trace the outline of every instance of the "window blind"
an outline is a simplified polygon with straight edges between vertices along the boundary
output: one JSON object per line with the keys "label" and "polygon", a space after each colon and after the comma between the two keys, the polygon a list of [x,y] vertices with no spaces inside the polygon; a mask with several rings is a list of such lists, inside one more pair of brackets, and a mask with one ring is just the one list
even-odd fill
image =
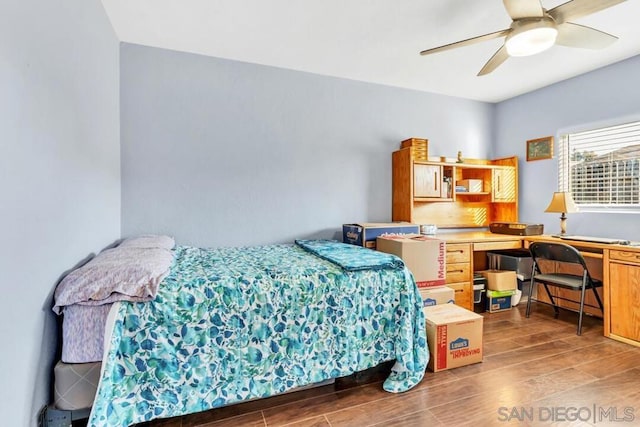
{"label": "window blind", "polygon": [[558,166],[559,170],[559,190],[571,192],[576,204],[586,207],[617,209],[640,209],[640,122],[633,122],[609,127],[562,135],[560,141]]}

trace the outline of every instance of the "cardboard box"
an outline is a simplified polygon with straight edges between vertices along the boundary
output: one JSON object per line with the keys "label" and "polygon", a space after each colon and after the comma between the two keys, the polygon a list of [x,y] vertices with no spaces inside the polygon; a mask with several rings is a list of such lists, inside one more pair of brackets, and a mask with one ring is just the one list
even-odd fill
{"label": "cardboard box", "polygon": [[426,307],[440,304],[455,303],[455,292],[453,289],[446,286],[439,286],[435,287],[425,288],[420,288],[420,294],[423,300],[423,307]]}
{"label": "cardboard box", "polygon": [[476,193],[483,192],[483,181],[479,179],[465,179],[456,181],[456,186],[461,186],[465,188],[468,192],[472,193]]}
{"label": "cardboard box", "polygon": [[487,290],[487,309],[490,313],[494,313],[509,310],[512,308],[512,297],[516,294],[516,290],[507,290],[501,291]]}
{"label": "cardboard box", "polygon": [[429,369],[435,372],[467,365],[474,363],[482,362],[483,348],[482,340],[483,332],[483,316],[453,304],[443,304],[423,308],[426,318],[427,340],[430,352]]}
{"label": "cardboard box", "polygon": [[363,246],[372,249],[376,249],[376,238],[381,235],[386,234],[414,234],[419,233],[419,225],[406,222],[398,222],[396,223],[365,223],[343,224],[343,242],[359,246]]}
{"label": "cardboard box", "polygon": [[400,257],[408,268],[413,274],[416,283],[419,288],[441,286],[445,284],[446,274],[446,245],[445,241],[433,237],[429,237],[418,234],[404,236],[394,235],[385,235],[377,238],[377,250],[388,253],[394,254]]}
{"label": "cardboard box", "polygon": [[482,274],[487,280],[487,289],[500,291],[503,290],[512,290],[517,288],[517,279],[515,271],[507,270],[485,270],[478,273]]}

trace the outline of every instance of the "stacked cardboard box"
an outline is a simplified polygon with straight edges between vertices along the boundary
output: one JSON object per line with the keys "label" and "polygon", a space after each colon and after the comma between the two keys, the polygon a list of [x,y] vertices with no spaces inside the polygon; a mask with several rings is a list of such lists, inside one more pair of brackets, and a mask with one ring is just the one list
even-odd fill
{"label": "stacked cardboard box", "polygon": [[388,253],[395,254],[403,260],[408,269],[412,272],[418,288],[425,288],[444,285],[446,277],[446,241],[418,234],[413,235],[384,235],[377,238],[377,250]]}
{"label": "stacked cardboard box", "polygon": [[372,249],[376,249],[376,238],[381,235],[386,234],[414,234],[419,233],[419,225],[406,222],[398,222],[396,223],[363,223],[343,224],[343,242],[359,246],[363,246]]}
{"label": "stacked cardboard box", "polygon": [[507,290],[512,290],[517,288],[517,279],[515,271],[507,270],[486,270],[478,272],[481,274],[487,279],[487,289],[492,290],[498,291]]}
{"label": "stacked cardboard box", "polygon": [[455,292],[453,289],[446,286],[435,286],[437,287],[420,288],[420,293],[423,300],[423,307],[426,307],[440,304],[455,303]]}
{"label": "stacked cardboard box", "polygon": [[487,292],[487,309],[490,313],[494,313],[509,310],[512,308],[512,298],[516,293],[516,289],[512,290],[505,290],[501,291],[489,290]]}
{"label": "stacked cardboard box", "polygon": [[483,316],[453,304],[442,304],[423,308],[426,319],[427,338],[430,354],[428,368],[434,372],[459,367],[474,363],[482,362],[483,346],[482,342],[483,328]]}
{"label": "stacked cardboard box", "polygon": [[516,294],[517,282],[516,272],[511,270],[487,270],[479,272],[487,279],[487,310],[491,313],[510,310],[512,306],[512,296]]}

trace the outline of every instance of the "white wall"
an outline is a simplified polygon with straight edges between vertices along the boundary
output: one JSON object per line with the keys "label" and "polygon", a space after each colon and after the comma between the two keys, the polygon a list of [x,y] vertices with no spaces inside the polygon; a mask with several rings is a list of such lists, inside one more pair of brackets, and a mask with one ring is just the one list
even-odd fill
{"label": "white wall", "polygon": [[428,137],[430,154],[454,157],[459,149],[467,157],[487,157],[491,148],[494,105],[479,102],[275,68],[134,45],[123,44],[121,52],[122,164],[122,227],[124,236],[142,232],[166,232],[174,235],[179,243],[206,246],[244,245],[291,241],[303,237],[341,238],[337,233],[343,223],[358,221],[389,221],[391,217],[391,153],[408,137]]}
{"label": "white wall", "polygon": [[[546,233],[559,233],[559,214],[543,213],[557,188],[557,138],[561,132],[595,127],[622,122],[626,119],[640,120],[640,87],[637,83],[640,72],[640,55],[632,58],[515,98],[499,103],[496,110],[495,132],[496,136],[495,150],[497,157],[517,154],[520,158],[520,221],[544,224]],[[568,215],[568,234],[612,237],[640,241],[640,227],[639,214],[576,213]],[[526,140],[552,135],[556,138],[554,159],[526,162]]]}
{"label": "white wall", "polygon": [[5,426],[36,426],[36,415],[42,406],[50,402],[49,388],[57,342],[55,319],[50,309],[53,289],[59,277],[91,253],[109,244],[120,235],[119,98],[118,43],[99,0],[74,0],[63,2],[26,0],[3,3],[0,19],[0,221],[2,225],[2,244],[0,248],[0,289],[4,301],[0,326],[0,404],[1,424]]}

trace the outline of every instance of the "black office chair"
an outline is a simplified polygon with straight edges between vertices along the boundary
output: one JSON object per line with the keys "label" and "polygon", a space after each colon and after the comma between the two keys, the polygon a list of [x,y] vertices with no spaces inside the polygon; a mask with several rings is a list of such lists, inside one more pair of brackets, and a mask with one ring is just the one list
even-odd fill
{"label": "black office chair", "polygon": [[[578,301],[558,296],[553,296],[549,290],[549,286],[553,286],[566,289],[580,291],[579,312],[579,317],[577,329],[577,335],[581,335],[584,306],[599,308],[603,313],[603,305],[596,288],[601,287],[603,282],[591,277],[583,257],[578,250],[571,246],[563,243],[533,242],[529,248],[533,263],[531,280],[526,311],[527,319],[530,313],[533,289],[536,283],[542,283],[554,309],[556,319],[559,315],[559,307],[556,300],[565,300],[578,303]],[[582,274],[578,275],[551,271],[549,264],[541,266],[540,261],[546,260],[579,265],[582,269]],[[592,289],[598,305],[585,304],[585,295],[586,289]]]}

